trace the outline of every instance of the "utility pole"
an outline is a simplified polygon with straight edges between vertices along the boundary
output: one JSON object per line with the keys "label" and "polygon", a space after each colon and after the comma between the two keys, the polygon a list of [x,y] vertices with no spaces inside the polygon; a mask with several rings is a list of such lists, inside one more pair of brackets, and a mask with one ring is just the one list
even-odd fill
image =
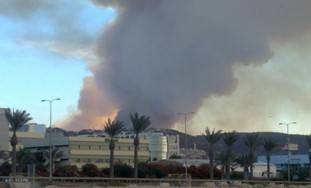
{"label": "utility pole", "polygon": [[188,153],[187,151],[188,147],[188,143],[187,128],[187,124],[188,116],[194,114],[194,112],[178,112],[180,113],[176,113],[176,115],[184,116],[184,121],[185,137],[185,178],[187,181],[188,177],[188,162],[187,157],[188,159]]}
{"label": "utility pole", "polygon": [[289,129],[289,125],[296,124],[297,124],[296,122],[293,122],[289,123],[279,123],[279,125],[285,125],[287,129],[287,147],[288,163],[288,181],[290,181],[291,170],[290,169],[291,161],[291,157],[290,144],[290,140]]}
{"label": "utility pole", "polygon": [[41,100],[41,102],[48,102],[49,104],[50,117],[48,118],[50,119],[49,122],[49,181],[52,181],[52,175],[53,171],[52,167],[53,163],[52,154],[52,145],[51,136],[52,120],[52,105],[54,101],[58,101],[62,99],[59,98],[56,98],[47,100],[45,99]]}

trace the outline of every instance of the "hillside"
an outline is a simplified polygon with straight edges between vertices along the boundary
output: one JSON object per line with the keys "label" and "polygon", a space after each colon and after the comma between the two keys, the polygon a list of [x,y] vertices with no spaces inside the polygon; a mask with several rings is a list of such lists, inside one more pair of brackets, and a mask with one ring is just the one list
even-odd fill
{"label": "hillside", "polygon": [[[275,152],[275,154],[286,154],[286,151],[281,150],[281,146],[287,143],[287,135],[283,133],[269,132],[258,132],[262,142],[265,138],[273,138],[278,142],[280,146]],[[299,145],[299,150],[292,154],[304,154],[308,153],[308,147],[306,141],[305,135],[300,135],[294,134],[296,135],[290,135],[290,140],[291,138],[292,143],[295,143]],[[198,135],[194,136],[190,135],[187,135],[188,139],[188,146],[192,148],[195,143],[198,149],[207,150],[208,147],[207,142],[203,135]],[[71,136],[99,134],[102,133],[102,130],[98,130],[86,129],[78,131],[67,131],[63,129],[58,128],[54,128],[54,131],[62,132],[65,136]],[[176,130],[170,129],[155,129],[151,128],[147,131],[158,132],[162,132],[169,135],[180,135],[180,147],[185,147],[185,141],[186,135],[183,133]],[[244,140],[247,135],[253,133],[237,133],[239,138],[237,143],[234,145],[233,150],[237,153],[244,153],[247,151],[244,145]],[[216,148],[224,148],[224,144],[221,140],[216,146]],[[259,147],[257,151],[259,155],[264,153],[263,147]]]}

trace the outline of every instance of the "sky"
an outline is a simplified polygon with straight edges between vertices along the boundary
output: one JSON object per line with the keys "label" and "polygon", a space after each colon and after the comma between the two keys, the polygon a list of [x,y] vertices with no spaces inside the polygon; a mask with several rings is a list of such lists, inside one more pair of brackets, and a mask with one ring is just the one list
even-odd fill
{"label": "sky", "polygon": [[0,2],[0,106],[26,110],[31,114],[34,122],[48,124],[49,120],[49,107],[47,103],[39,102],[43,99],[62,98],[53,104],[53,121],[55,125],[70,129],[101,128],[108,117],[125,118],[130,112],[138,111],[150,115],[154,127],[169,127],[184,131],[183,119],[176,112],[195,112],[188,122],[188,132],[192,134],[202,134],[207,127],[229,131],[234,130],[246,132],[259,131],[268,131],[285,132],[287,128],[278,124],[282,122],[298,122],[290,127],[290,132],[297,134],[311,134],[311,82],[311,63],[311,27],[310,0],[302,0],[294,3],[290,0],[237,0],[229,2],[220,0],[216,2],[202,0],[186,1],[96,0],[61,0],[13,0]]}
{"label": "sky", "polygon": [[[39,10],[33,15],[28,15],[27,11],[24,15],[18,15],[14,16],[6,14],[0,14],[0,73],[1,77],[0,82],[0,107],[8,107],[18,109],[23,109],[31,113],[34,122],[48,124],[49,120],[49,107],[47,103],[41,103],[41,99],[50,99],[59,97],[62,101],[56,101],[53,105],[53,118],[56,122],[66,118],[66,116],[77,108],[79,94],[84,78],[90,74],[86,57],[73,50],[89,51],[82,48],[91,48],[101,28],[114,18],[115,14],[113,10],[109,8],[97,7],[91,2],[83,1],[77,1],[80,9],[72,22],[77,25],[82,30],[77,33],[69,26],[68,31],[72,35],[82,35],[89,40],[84,43],[78,42],[82,47],[76,49],[71,46],[76,42],[74,38],[64,40],[58,36],[59,20],[52,20],[46,9]],[[63,48],[72,49],[70,53],[62,53],[54,49],[53,45],[64,45]],[[63,9],[58,12],[59,15],[65,14],[66,10]],[[17,12],[19,7],[15,7]],[[28,11],[32,11],[30,6]]]}

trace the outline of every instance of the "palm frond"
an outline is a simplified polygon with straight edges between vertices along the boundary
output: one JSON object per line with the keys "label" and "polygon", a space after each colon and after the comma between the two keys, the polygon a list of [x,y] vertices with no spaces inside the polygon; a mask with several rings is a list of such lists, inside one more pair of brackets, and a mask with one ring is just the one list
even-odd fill
{"label": "palm frond", "polygon": [[269,153],[276,149],[278,146],[278,145],[276,141],[270,138],[266,139],[265,138],[263,145],[264,148],[267,153]]}
{"label": "palm frond", "polygon": [[33,119],[31,118],[29,113],[28,113],[24,110],[16,110],[6,109],[5,112],[6,119],[7,119],[11,127],[12,131],[16,131],[22,126],[28,123],[28,122]]}
{"label": "palm frond", "polygon": [[205,131],[205,135],[204,135],[207,140],[209,144],[213,144],[217,142],[221,139],[222,135],[222,130],[217,130],[217,132],[214,128],[211,132],[210,129],[207,127]]}
{"label": "palm frond", "polygon": [[137,134],[141,133],[142,132],[146,129],[151,125],[150,118],[149,116],[143,116],[145,115],[139,116],[139,114],[137,112],[131,115],[130,116],[131,121],[133,128],[134,133]]}
{"label": "palm frond", "polygon": [[118,120],[116,120],[112,121],[109,117],[106,123],[105,122],[104,132],[109,135],[110,138],[113,138],[118,135],[123,131],[125,130],[125,126],[123,122]]}
{"label": "palm frond", "polygon": [[237,139],[238,141],[238,136],[236,132],[234,131],[230,132],[228,132],[223,134],[223,139],[224,143],[228,146],[226,147],[231,147],[235,142],[236,144]]}

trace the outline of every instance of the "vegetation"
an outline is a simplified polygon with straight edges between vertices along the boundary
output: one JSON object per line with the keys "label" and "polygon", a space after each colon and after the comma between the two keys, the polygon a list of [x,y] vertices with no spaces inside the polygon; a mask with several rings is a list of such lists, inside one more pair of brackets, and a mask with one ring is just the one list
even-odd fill
{"label": "vegetation", "polygon": [[[53,148],[52,151],[52,172],[54,172],[54,171],[58,166],[56,165],[60,164],[61,160],[62,159],[64,155],[62,151],[57,148]],[[44,163],[44,165],[48,168],[50,161],[49,154],[49,150],[45,150],[43,153]]]}
{"label": "vegetation", "polygon": [[256,159],[256,151],[260,144],[259,139],[260,139],[258,134],[256,133],[251,134],[247,135],[244,143],[245,145],[248,149],[248,153],[247,157],[249,158],[250,166],[250,173],[249,175],[251,179],[253,176],[253,164],[255,163]]}
{"label": "vegetation", "polygon": [[97,166],[93,164],[89,163],[82,166],[82,171],[83,175],[90,177],[95,177],[99,176],[100,172],[99,174],[99,170]]}
{"label": "vegetation", "polygon": [[13,133],[11,138],[10,143],[12,147],[12,175],[15,176],[16,176],[16,147],[18,143],[18,139],[16,133],[19,128],[26,124],[32,119],[30,116],[30,114],[25,111],[7,109],[5,112],[6,119],[7,119],[10,125],[10,128],[12,132]]}
{"label": "vegetation", "polygon": [[124,126],[123,122],[117,120],[111,121],[111,119],[109,118],[106,123],[104,128],[104,132],[108,135],[110,139],[109,143],[110,155],[110,163],[109,167],[110,171],[110,177],[114,177],[114,158],[115,140],[116,136],[117,136],[124,130]]}
{"label": "vegetation", "polygon": [[276,149],[278,145],[276,141],[270,138],[269,139],[265,139],[264,142],[263,146],[265,151],[266,151],[267,168],[267,178],[270,179],[270,165],[271,153]]}
{"label": "vegetation", "polygon": [[205,131],[205,135],[204,135],[207,140],[208,144],[208,151],[209,159],[209,163],[210,169],[209,167],[210,178],[213,179],[214,177],[214,163],[215,153],[215,149],[214,147],[217,142],[221,139],[222,135],[222,130],[215,131],[217,130],[213,129],[213,131],[210,131],[208,127],[207,127]]}
{"label": "vegetation", "polygon": [[139,139],[139,134],[149,127],[151,123],[150,121],[150,117],[143,116],[139,116],[139,115],[136,111],[136,113],[131,115],[130,117],[133,128],[133,131],[135,135],[134,142],[134,177],[137,178],[138,178],[138,157]]}
{"label": "vegetation", "polygon": [[224,133],[223,138],[223,140],[226,146],[226,151],[225,151],[223,156],[224,162],[224,167],[225,175],[226,179],[230,179],[230,171],[231,163],[234,159],[234,154],[232,150],[232,146],[237,142],[238,138],[238,136],[236,132],[234,131],[232,132]]}
{"label": "vegetation", "polygon": [[27,165],[30,164],[34,164],[35,162],[35,157],[33,153],[32,153],[28,150],[23,148],[18,151],[16,155],[17,159],[17,164],[19,171],[19,172],[23,172],[26,171]]}
{"label": "vegetation", "polygon": [[249,177],[249,168],[252,164],[253,166],[253,157],[247,154],[243,154],[239,156],[236,160],[237,163],[242,167],[243,167],[243,175],[244,179],[248,179]]}

